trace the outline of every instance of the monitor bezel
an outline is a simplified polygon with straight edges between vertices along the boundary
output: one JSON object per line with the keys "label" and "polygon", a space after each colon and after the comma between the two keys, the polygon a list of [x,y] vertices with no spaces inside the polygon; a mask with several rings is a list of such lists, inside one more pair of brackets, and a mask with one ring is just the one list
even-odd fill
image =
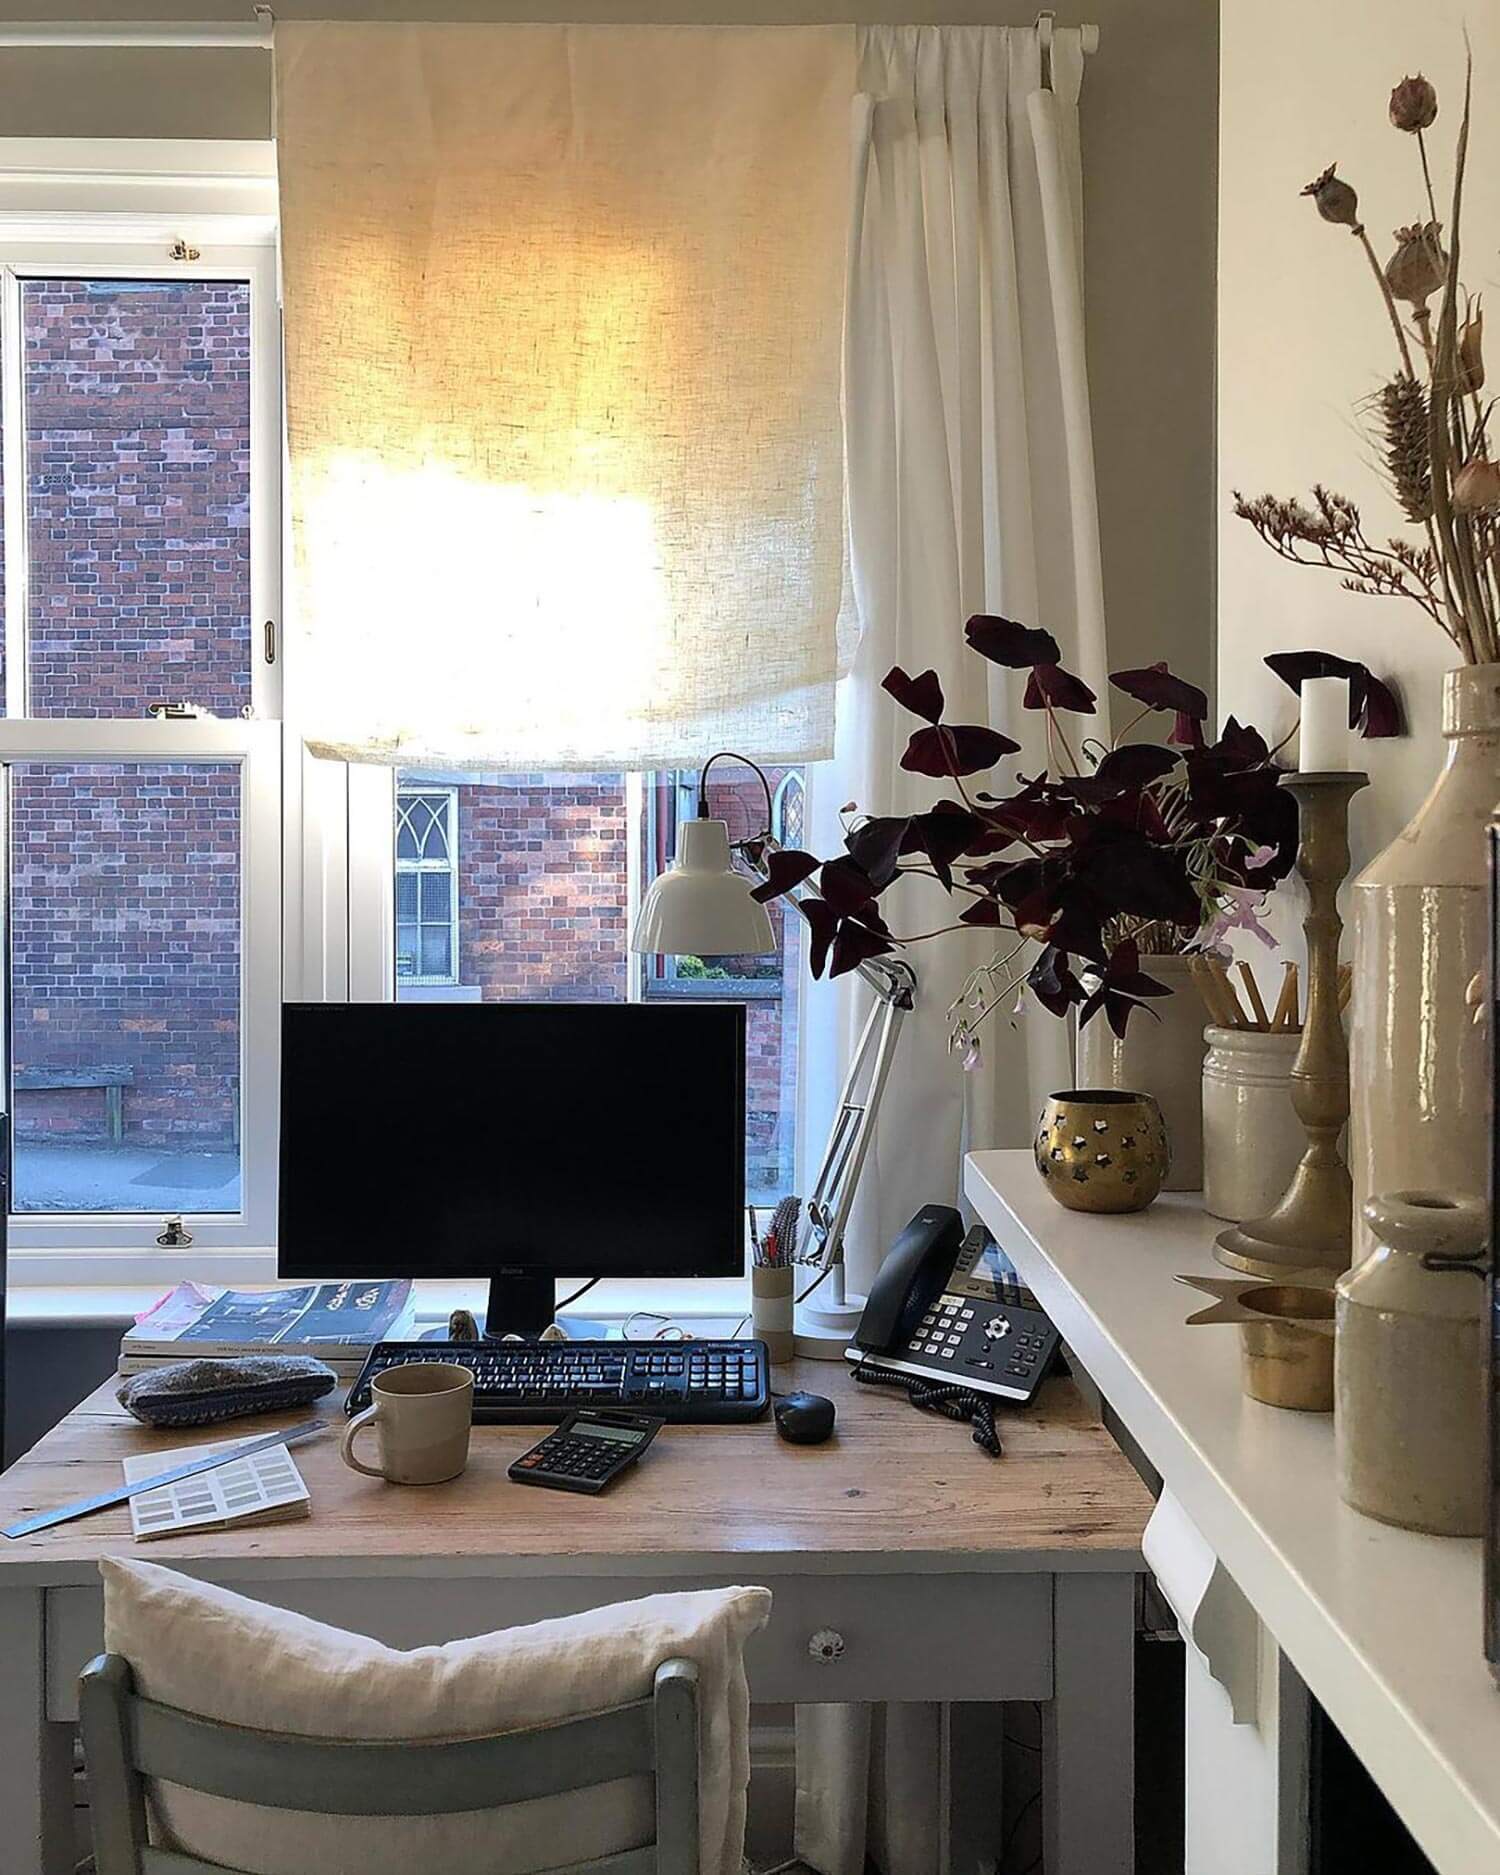
{"label": "monitor bezel", "polygon": [[[732,1206],[726,1197],[723,1252],[712,1261],[706,1253],[689,1267],[680,1260],[601,1272],[585,1245],[575,1253],[560,1239],[547,1261],[484,1261],[479,1253],[468,1259],[434,1259],[428,1252],[419,1270],[404,1272],[420,1280],[448,1282],[506,1279],[575,1279],[602,1275],[605,1280],[714,1281],[744,1277],[746,1266],[746,1183],[743,1150],[735,1158],[732,1177]],[[747,1113],[747,1007],[741,1002],[697,1002],[518,1002],[403,1004],[288,1002],[282,1005],[281,1085],[295,1065],[287,1043],[287,1024],[305,1013],[322,1020],[357,1011],[368,1020],[372,1011],[399,1011],[403,1017],[469,1017],[484,1011],[484,1019],[501,1019],[508,1010],[600,1010],[610,1019],[633,1021],[711,1017],[733,1029],[733,1055],[737,1063],[734,1134],[744,1139]],[[298,1281],[390,1278],[395,1272],[359,1262],[353,1249],[314,1261],[309,1255],[288,1254],[286,1182],[281,1176],[285,1139],[279,1102],[276,1254],[278,1280]],[[669,1140],[662,1147],[662,1178],[671,1178],[673,1147]]]}

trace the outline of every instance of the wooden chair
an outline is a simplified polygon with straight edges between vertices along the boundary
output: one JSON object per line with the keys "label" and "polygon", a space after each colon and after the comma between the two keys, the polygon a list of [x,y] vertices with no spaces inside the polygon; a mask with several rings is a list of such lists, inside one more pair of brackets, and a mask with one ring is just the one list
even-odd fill
{"label": "wooden chair", "polygon": [[97,1875],[241,1875],[218,1864],[154,1846],[147,1841],[144,1778],[155,1777],[210,1795],[281,1809],[349,1816],[428,1816],[460,1813],[573,1791],[631,1775],[655,1776],[655,1843],[581,1864],[547,1868],[552,1875],[699,1875],[697,1668],[688,1660],[669,1659],[657,1669],[652,1697],[626,1706],[525,1731],[461,1740],[341,1741],[262,1732],[206,1719],[138,1696],[127,1660],[101,1654],[84,1669],[80,1685],[80,1711]]}

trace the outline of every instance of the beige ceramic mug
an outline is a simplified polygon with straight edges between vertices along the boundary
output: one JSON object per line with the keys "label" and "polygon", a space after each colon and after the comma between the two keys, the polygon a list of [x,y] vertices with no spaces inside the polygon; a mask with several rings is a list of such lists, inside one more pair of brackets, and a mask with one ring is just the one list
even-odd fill
{"label": "beige ceramic mug", "polygon": [[[462,1472],[467,1464],[473,1401],[473,1375],[469,1369],[449,1363],[411,1362],[381,1372],[371,1383],[372,1404],[347,1425],[340,1450],[345,1464],[362,1473],[400,1484],[432,1484],[452,1479]],[[353,1449],[361,1430],[374,1423],[381,1453],[378,1467],[362,1463]]]}

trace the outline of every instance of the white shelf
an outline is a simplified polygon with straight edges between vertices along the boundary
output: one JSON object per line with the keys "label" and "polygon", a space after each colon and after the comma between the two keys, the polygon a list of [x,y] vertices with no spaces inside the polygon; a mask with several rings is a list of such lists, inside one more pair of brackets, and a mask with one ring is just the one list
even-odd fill
{"label": "white shelf", "polygon": [[1443,1875],[1482,1875],[1500,1868],[1500,1694],[1481,1653],[1481,1547],[1478,1541],[1424,1536],[1387,1527],[1343,1506],[1336,1489],[1332,1416],[1278,1410],[1247,1399],[1240,1391],[1236,1329],[1182,1325],[1204,1299],[1173,1281],[1175,1273],[1226,1274],[1212,1259],[1213,1237],[1222,1224],[1202,1213],[1197,1194],[1165,1196],[1143,1214],[1110,1218],[1067,1212],[1052,1199],[1034,1171],[1030,1151],[991,1151],[969,1156],[964,1191],[1131,1434],[1189,1514],[1292,1663]]}

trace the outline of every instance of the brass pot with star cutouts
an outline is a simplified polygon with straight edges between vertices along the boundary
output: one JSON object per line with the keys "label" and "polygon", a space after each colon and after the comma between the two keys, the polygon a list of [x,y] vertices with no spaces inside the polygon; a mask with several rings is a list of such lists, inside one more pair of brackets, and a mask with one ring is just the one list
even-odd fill
{"label": "brass pot with star cutouts", "polygon": [[1155,1098],[1143,1093],[1102,1089],[1082,1089],[1059,1092],[1048,1098],[1038,1124],[1034,1153],[1037,1170],[1054,1198],[1068,1210],[1119,1214],[1144,1210],[1157,1197],[1167,1173],[1170,1155],[1164,1120]]}

